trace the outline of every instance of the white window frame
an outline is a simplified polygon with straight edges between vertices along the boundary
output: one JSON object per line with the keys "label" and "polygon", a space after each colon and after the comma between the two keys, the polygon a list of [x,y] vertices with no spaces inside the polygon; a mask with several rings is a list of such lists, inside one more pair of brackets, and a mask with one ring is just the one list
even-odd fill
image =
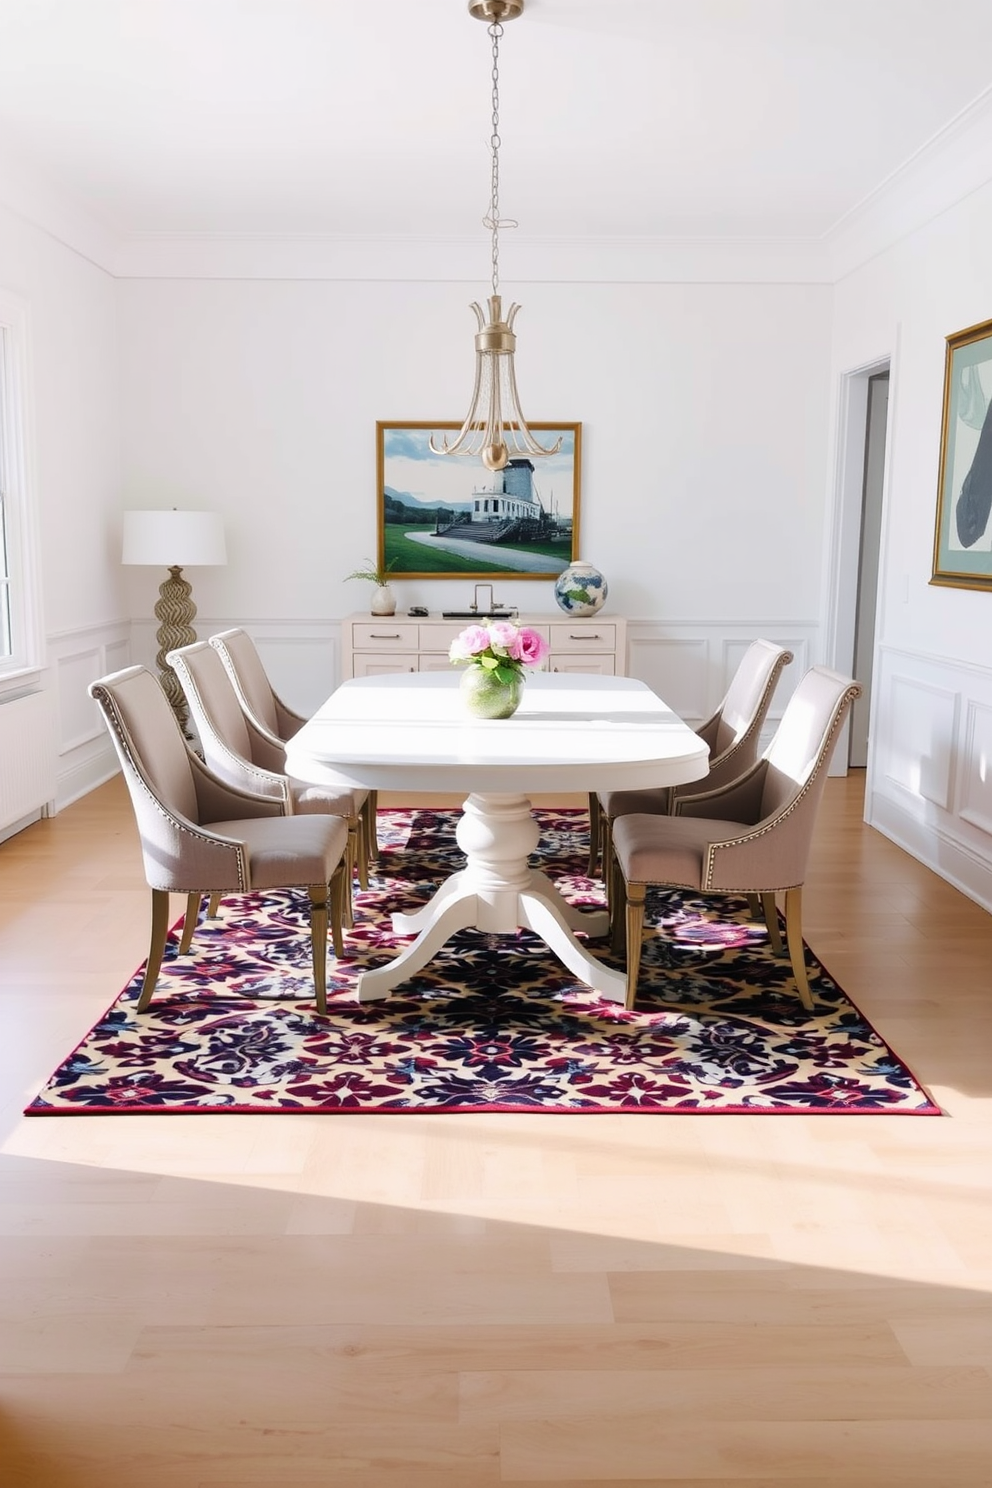
{"label": "white window frame", "polygon": [[7,554],[10,619],[10,654],[0,654],[0,693],[11,690],[40,672],[44,664],[40,572],[38,557],[38,521],[30,455],[33,429],[31,414],[29,370],[29,317],[26,303],[0,288],[0,483],[2,487]]}

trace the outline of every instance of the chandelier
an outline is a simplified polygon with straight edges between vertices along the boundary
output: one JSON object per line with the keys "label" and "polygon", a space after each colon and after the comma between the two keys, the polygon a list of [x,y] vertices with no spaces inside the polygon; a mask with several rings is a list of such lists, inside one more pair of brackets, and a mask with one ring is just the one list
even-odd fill
{"label": "chandelier", "polygon": [[431,437],[430,448],[434,453],[480,457],[484,466],[491,471],[503,470],[512,456],[552,456],[561,448],[561,436],[551,447],[542,446],[533,435],[520,408],[514,365],[516,337],[512,327],[520,305],[512,304],[504,319],[499,284],[499,228],[517,226],[516,221],[499,217],[499,43],[503,33],[502,21],[516,18],[523,10],[525,0],[468,0],[471,16],[489,22],[488,30],[492,43],[492,107],[490,208],[482,223],[491,232],[492,293],[488,299],[488,320],[478,302],[471,305],[477,319],[475,380],[470,409],[453,442],[444,437],[439,447]]}

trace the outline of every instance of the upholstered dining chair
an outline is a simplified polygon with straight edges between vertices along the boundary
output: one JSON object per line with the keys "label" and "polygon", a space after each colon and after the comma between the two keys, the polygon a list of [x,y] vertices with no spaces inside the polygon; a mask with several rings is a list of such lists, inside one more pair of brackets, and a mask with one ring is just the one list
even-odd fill
{"label": "upholstered dining chair", "polygon": [[305,784],[285,775],[285,748],[243,711],[230,675],[217,648],[203,641],[168,652],[167,658],[182,687],[208,768],[228,785],[279,801],[285,814],[327,814],[344,818],[348,829],[345,922],[353,924],[351,880],[364,852],[355,792]]}
{"label": "upholstered dining chair", "polygon": [[[208,641],[218,653],[227,671],[243,713],[259,737],[267,737],[274,746],[282,746],[294,736],[307,720],[287,706],[274,690],[252,639],[243,628],[236,627],[211,636]],[[377,801],[375,793],[356,789],[350,792],[352,807],[349,815],[359,817],[359,849],[356,864],[360,886],[368,889],[368,867],[377,855],[376,817]],[[318,787],[305,787],[299,798],[298,811],[323,810],[323,806],[307,803],[318,796],[308,796],[307,791],[320,792]]]}
{"label": "upholstered dining chair", "polygon": [[[711,748],[706,789],[715,789],[745,773],[753,765],[758,755],[761,731],[782,671],[793,659],[793,652],[761,637],[750,644],[741,659],[726,694],[715,713],[695,730]],[[590,836],[588,874],[594,875],[601,853],[604,875],[608,875],[610,826],[615,817],[632,813],[671,813],[678,798],[698,791],[699,781],[682,786],[606,792],[589,796]]]}
{"label": "upholstered dining chair", "polygon": [[277,888],[302,887],[309,889],[313,972],[317,1011],[326,1014],[326,961],[329,917],[336,956],[343,955],[342,918],[347,827],[343,819],[328,815],[285,816],[282,801],[236,789],[213,774],[186,743],[175,714],[157,678],[143,666],[131,666],[92,683],[88,690],[99,706],[117,752],[132,801],[140,838],[146,879],[153,895],[150,946],[137,1011],[146,1010],[158,979],[167,939],[171,892],[187,895],[186,915],[179,950],[184,955],[189,948],[203,894],[243,894]]}
{"label": "upholstered dining chair", "polygon": [[784,891],[786,938],[793,973],[803,1007],[813,1009],[805,962],[801,921],[801,895],[817,812],[834,743],[849,706],[863,691],[857,682],[819,665],[807,671],[788,702],[774,736],[761,757],[744,776],[719,788],[678,799],[672,816],[640,812],[615,817],[612,829],[612,946],[618,954],[626,947],[627,975],[626,1006],[634,1007],[641,956],[646,889],[650,885],[682,887],[708,894],[728,893],[759,897],[774,952],[783,955],[775,895]]}

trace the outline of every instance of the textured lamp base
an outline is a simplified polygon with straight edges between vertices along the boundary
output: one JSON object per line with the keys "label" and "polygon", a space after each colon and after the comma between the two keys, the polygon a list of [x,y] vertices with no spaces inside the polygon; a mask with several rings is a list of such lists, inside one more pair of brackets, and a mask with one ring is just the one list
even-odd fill
{"label": "textured lamp base", "polygon": [[159,591],[160,597],[153,610],[160,623],[157,633],[158,649],[156,660],[160,673],[162,685],[179,722],[184,736],[189,737],[189,713],[184,693],[175,672],[166,659],[168,652],[194,643],[197,638],[192,623],[196,613],[191,584],[183,578],[181,566],[171,566],[169,576],[161,585]]}

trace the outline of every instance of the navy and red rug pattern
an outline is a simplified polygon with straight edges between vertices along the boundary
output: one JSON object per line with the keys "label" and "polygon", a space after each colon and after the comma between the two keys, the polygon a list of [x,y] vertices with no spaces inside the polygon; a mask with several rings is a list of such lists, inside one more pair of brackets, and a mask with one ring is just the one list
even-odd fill
{"label": "navy and red rug pattern", "polygon": [[[315,1014],[310,966],[307,895],[290,891],[225,901],[216,920],[201,919],[189,955],[179,959],[173,933],[152,1006],[136,1015],[141,970],[28,1107],[27,1115],[436,1112],[941,1114],[909,1071],[807,951],[816,1011],[802,1009],[787,962],[770,954],[764,927],[751,921],[746,903],[669,891],[651,894],[637,1010],[627,1012],[578,984],[536,936],[461,932],[426,967],[384,1001],[360,1007],[355,989],[358,974],[393,957],[406,941],[391,932],[390,913],[422,904],[463,859],[454,838],[457,810],[380,811],[381,862],[367,893],[356,893],[356,922],[341,962],[328,959],[329,1017]],[[603,885],[583,875],[588,823],[582,811],[543,811],[538,860],[574,903],[602,907]],[[609,959],[606,942],[591,947]]]}

